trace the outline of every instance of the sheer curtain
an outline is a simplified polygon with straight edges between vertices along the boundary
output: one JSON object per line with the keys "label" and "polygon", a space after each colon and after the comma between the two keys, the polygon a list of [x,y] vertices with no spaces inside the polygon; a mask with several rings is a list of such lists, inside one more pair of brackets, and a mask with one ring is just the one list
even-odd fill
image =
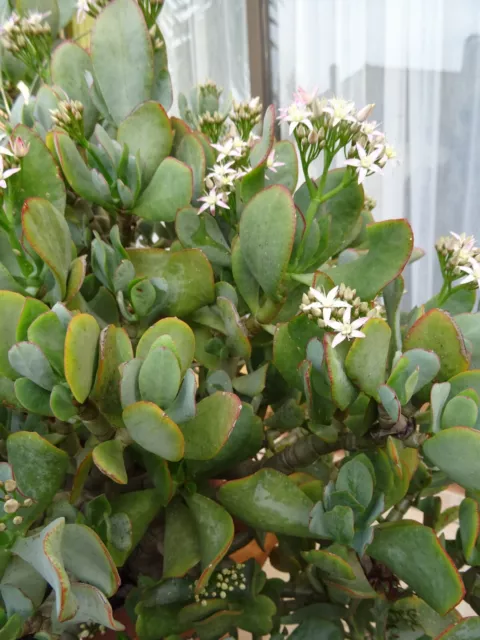
{"label": "sheer curtain", "polygon": [[440,277],[433,246],[436,238],[453,230],[474,233],[480,239],[480,16],[480,0],[310,0],[270,0],[270,9],[274,92],[276,103],[287,105],[297,84],[307,88],[318,87],[320,93],[334,94],[354,100],[358,105],[376,102],[375,116],[397,150],[400,163],[397,167],[387,169],[384,176],[371,178],[367,182],[368,194],[377,199],[376,219],[407,217],[412,225],[417,245],[427,250],[427,256],[411,267],[408,288],[411,301],[419,305],[431,296],[439,285]]}
{"label": "sheer curtain", "polygon": [[235,99],[246,99],[250,94],[250,78],[248,58],[248,44],[245,0],[166,0],[160,16],[160,26],[166,42],[175,100],[173,110],[176,111],[176,98],[179,92],[187,94],[194,85],[210,79],[232,93]]}

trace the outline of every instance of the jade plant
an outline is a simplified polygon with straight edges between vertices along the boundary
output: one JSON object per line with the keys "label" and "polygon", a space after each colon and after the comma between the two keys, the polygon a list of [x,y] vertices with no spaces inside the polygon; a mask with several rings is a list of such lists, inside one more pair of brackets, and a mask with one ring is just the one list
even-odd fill
{"label": "jade plant", "polygon": [[[153,0],[12,0],[2,3],[6,21],[1,31],[0,280],[0,640],[92,637],[108,632],[141,640],[238,638],[241,631],[278,640],[479,640],[479,618],[456,608],[463,601],[480,614],[480,314],[476,312],[480,252],[471,236],[453,233],[435,245],[444,282],[439,294],[409,311],[402,302],[409,264],[422,257],[406,219],[374,221],[375,202],[364,193],[369,177],[394,164],[395,152],[370,118],[373,104],[359,109],[347,100],[299,92],[279,116],[256,98],[239,103],[209,80],[177,100],[180,117],[169,115],[173,100],[165,43],[157,23],[162,2]],[[459,506],[443,508],[441,494],[453,483],[465,490]],[[277,141],[278,120],[288,139]],[[273,578],[266,562],[283,573]]]}

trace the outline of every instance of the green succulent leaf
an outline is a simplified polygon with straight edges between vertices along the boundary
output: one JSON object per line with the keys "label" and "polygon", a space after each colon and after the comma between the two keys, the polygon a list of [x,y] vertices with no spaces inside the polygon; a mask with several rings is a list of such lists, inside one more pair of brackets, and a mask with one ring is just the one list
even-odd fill
{"label": "green succulent leaf", "polygon": [[448,401],[444,408],[441,420],[441,428],[444,429],[455,426],[461,426],[474,428],[478,418],[478,407],[475,401],[471,398],[459,395]]}
{"label": "green succulent leaf", "polygon": [[132,439],[146,450],[171,461],[178,461],[183,457],[185,445],[184,437],[178,426],[156,405],[151,402],[141,401],[126,407],[123,412],[123,420]]}
{"label": "green succulent leaf", "polygon": [[181,577],[183,576],[201,560],[199,535],[195,521],[189,509],[179,498],[169,504],[166,509],[166,517],[164,547],[165,551],[163,573],[163,578]]}
{"label": "green succulent leaf", "polygon": [[18,378],[15,382],[14,386],[17,399],[24,408],[31,413],[41,415],[52,417],[55,416],[50,406],[50,392],[39,386],[29,379],[25,377],[26,378]]}
{"label": "green succulent leaf", "polygon": [[287,535],[306,537],[313,537],[308,527],[309,516],[313,503],[300,488],[278,471],[271,469],[262,469],[254,474],[241,479],[228,482],[221,487],[218,494],[221,502],[231,513],[252,527]]}
{"label": "green succulent leaf", "polygon": [[275,110],[275,108],[272,104],[266,110],[264,115],[262,136],[260,140],[252,149],[250,156],[250,163],[253,168],[265,163],[272,148],[274,143]]}
{"label": "green succulent leaf", "polygon": [[479,458],[480,454],[480,431],[462,426],[453,426],[438,433],[424,443],[423,450],[428,459],[445,473],[455,482],[467,489],[480,490]]}
{"label": "green succulent leaf", "polygon": [[186,498],[187,504],[192,514],[196,524],[199,538],[202,573],[196,584],[196,593],[200,592],[208,583],[211,575],[230,547],[234,533],[234,524],[232,518],[223,507],[209,498],[198,493],[196,493]]}
{"label": "green succulent leaf", "polygon": [[18,374],[27,378],[40,387],[49,391],[52,389],[56,382],[54,373],[48,360],[40,348],[35,344],[28,342],[21,342],[12,346],[8,354],[10,364]]}
{"label": "green succulent leaf", "polygon": [[111,116],[117,126],[141,103],[151,98],[153,84],[153,53],[150,37],[139,6],[132,0],[114,0],[102,12],[96,21],[91,38],[91,54],[96,82]]}
{"label": "green succulent leaf", "polygon": [[13,379],[18,378],[18,373],[10,364],[8,356],[10,348],[14,345],[17,340],[16,329],[23,310],[25,299],[22,295],[9,291],[0,291],[0,304],[2,311],[0,315],[0,375]]}
{"label": "green succulent leaf", "polygon": [[123,454],[124,446],[119,440],[110,440],[97,445],[92,452],[93,461],[96,467],[105,475],[118,484],[127,484],[128,480]]}
{"label": "green succulent leaf", "polygon": [[[440,544],[432,530],[413,521],[406,520],[401,522],[397,522],[380,525],[376,527],[374,540],[366,552],[378,561],[387,565],[400,579],[405,581],[424,601],[442,616],[449,612],[464,597],[464,586],[455,566]],[[431,588],[433,584],[437,585],[435,589]]]}
{"label": "green succulent leaf", "polygon": [[276,185],[263,190],[250,200],[242,214],[240,225],[240,237],[242,254],[247,263],[250,270],[258,283],[267,294],[276,299],[279,293],[279,288],[285,274],[292,250],[295,227],[295,211],[293,201],[290,194],[286,188]]}
{"label": "green succulent leaf", "polygon": [[100,329],[94,317],[85,313],[75,315],[69,324],[65,340],[64,363],[65,377],[76,400],[80,403],[85,402],[93,386],[96,366]]}
{"label": "green succulent leaf", "polygon": [[207,213],[198,214],[198,210],[188,207],[177,212],[175,226],[177,235],[180,241],[185,248],[197,248],[202,250],[210,261],[214,264],[225,267],[230,266],[231,261],[230,252],[230,248],[214,217]]}
{"label": "green succulent leaf", "polygon": [[151,349],[140,369],[138,380],[141,398],[146,401],[155,403],[160,407],[167,410],[176,397],[180,387],[181,381],[181,373],[179,361],[176,355],[170,348],[159,346]]}

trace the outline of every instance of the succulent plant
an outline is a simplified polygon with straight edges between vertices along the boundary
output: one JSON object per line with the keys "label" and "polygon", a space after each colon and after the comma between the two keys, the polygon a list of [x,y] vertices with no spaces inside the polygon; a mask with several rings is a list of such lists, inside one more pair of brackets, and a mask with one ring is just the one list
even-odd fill
{"label": "succulent plant", "polygon": [[[445,639],[474,640],[480,636],[478,617],[463,618],[455,607],[463,600],[480,613],[480,316],[476,311],[480,252],[472,236],[453,234],[436,242],[444,286],[436,296],[410,311],[403,307],[404,271],[421,256],[407,220],[374,221],[375,202],[364,193],[364,182],[394,160],[396,154],[370,117],[373,104],[359,109],[344,99],[319,97],[300,89],[279,117],[294,140],[275,140],[275,106],[264,109],[257,98],[238,103],[209,80],[178,100],[182,119],[171,115],[172,92],[164,40],[156,23],[162,2],[136,0],[17,0],[2,32],[0,190],[0,639],[90,637],[110,629],[126,637],[116,612],[124,607],[140,640],[237,638],[239,629],[275,640]],[[63,37],[75,10],[94,19],[88,49]],[[459,507],[442,508],[441,493],[454,482],[466,491]],[[262,567],[266,557],[285,577],[271,577]],[[459,521],[456,537],[445,536],[446,525]],[[421,521],[410,519],[415,506]]]}

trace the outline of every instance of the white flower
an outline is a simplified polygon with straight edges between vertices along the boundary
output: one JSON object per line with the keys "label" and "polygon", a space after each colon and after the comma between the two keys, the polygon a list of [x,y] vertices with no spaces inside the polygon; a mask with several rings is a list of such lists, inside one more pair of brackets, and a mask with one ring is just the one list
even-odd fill
{"label": "white flower", "polygon": [[478,287],[480,287],[480,263],[471,257],[469,260],[471,266],[463,266],[459,267],[461,271],[465,272],[467,275],[459,281],[459,284],[466,284],[472,282],[476,282]]}
{"label": "white flower", "polygon": [[305,104],[297,102],[293,102],[289,107],[280,109],[280,114],[277,119],[281,122],[286,122],[290,124],[289,129],[289,135],[291,135],[299,124],[306,126],[310,130],[314,129],[310,120],[313,115],[312,111],[307,108]]}
{"label": "white flower", "polygon": [[[275,161],[275,153],[276,153],[274,149],[272,149],[267,158],[266,165],[267,170],[269,170],[275,173],[277,173],[277,167],[285,166],[285,163],[279,161]],[[269,179],[268,175],[265,175],[266,179]]]}
{"label": "white flower", "polygon": [[218,206],[229,210],[229,206],[223,201],[224,194],[215,192],[217,188],[213,187],[206,196],[201,197],[198,199],[204,203],[199,209],[198,214],[202,213],[204,210],[209,209],[211,214],[215,216],[215,207]]}
{"label": "white flower", "polygon": [[326,294],[324,290],[320,291],[312,287],[309,288],[308,297],[308,303],[300,305],[301,311],[306,312],[317,309],[322,311],[323,320],[328,324],[333,309],[343,307],[347,308],[351,305],[344,300],[336,298],[340,286],[336,286]]}
{"label": "white flower", "polygon": [[350,340],[354,338],[364,338],[365,334],[359,330],[369,319],[365,317],[356,319],[351,323],[351,308],[350,306],[345,309],[341,322],[330,320],[327,324],[327,326],[333,329],[337,334],[332,342],[332,347],[334,348],[346,339]]}
{"label": "white flower", "polygon": [[294,101],[298,104],[309,105],[312,103],[316,96],[318,89],[319,88],[315,87],[312,92],[309,93],[300,86],[299,86],[294,94]]}
{"label": "white flower", "polygon": [[7,187],[6,180],[11,176],[16,173],[20,171],[20,168],[14,168],[4,171],[3,158],[0,154],[0,187],[4,189]]}
{"label": "white flower", "polygon": [[14,155],[14,153],[7,148],[3,146],[0,146],[0,155],[5,155],[13,157]]}
{"label": "white flower", "polygon": [[89,4],[89,0],[77,0],[76,9],[77,7],[77,14],[76,19],[78,23],[80,23],[84,21],[88,14],[89,8],[90,10]]}
{"label": "white flower", "polygon": [[381,173],[381,168],[374,163],[378,161],[379,157],[382,153],[382,149],[380,148],[375,149],[374,151],[367,155],[367,153],[363,146],[357,143],[356,147],[359,158],[347,160],[344,164],[358,168],[358,183],[361,184],[370,172]]}
{"label": "white flower", "polygon": [[37,12],[33,12],[29,13],[28,18],[28,22],[33,26],[37,26],[41,25],[41,24],[45,18],[49,16],[52,13],[49,11],[44,13]]}
{"label": "white flower", "polygon": [[23,97],[25,106],[26,105],[28,105],[31,97],[31,94],[29,89],[27,85],[22,81],[21,81],[17,84],[17,88]]}
{"label": "white flower", "polygon": [[240,157],[248,146],[248,142],[244,141],[241,137],[237,136],[236,135],[233,139],[232,144],[232,149],[235,151],[239,152]]}
{"label": "white flower", "polygon": [[258,108],[260,104],[260,97],[258,96],[253,98],[252,98],[248,104],[249,108],[252,110],[254,110]]}
{"label": "white flower", "polygon": [[378,123],[375,121],[366,121],[362,123],[360,130],[362,134],[366,136],[369,141],[372,142],[378,139],[378,134],[382,135],[377,129]]}
{"label": "white flower", "polygon": [[462,250],[471,251],[475,245],[476,241],[474,235],[467,236],[467,234],[465,233],[458,234],[452,231],[450,233],[456,241],[453,245],[453,250],[458,251]]}
{"label": "white flower", "polygon": [[354,103],[340,98],[333,98],[328,100],[327,105],[323,107],[323,112],[329,114],[332,119],[331,126],[335,126],[342,121],[355,122],[355,118],[353,114],[354,108]]}
{"label": "white flower", "polygon": [[229,138],[222,144],[211,144],[212,147],[219,152],[217,158],[217,162],[221,162],[223,160],[228,157],[239,157],[243,154],[239,148],[238,142],[236,142],[234,148],[234,138]]}
{"label": "white flower", "polygon": [[[233,161],[225,164],[215,164],[212,169],[212,172],[206,176],[206,180],[213,180],[217,187],[223,188],[230,187],[238,176],[236,170],[231,168]],[[207,182],[207,186],[211,183]]]}

